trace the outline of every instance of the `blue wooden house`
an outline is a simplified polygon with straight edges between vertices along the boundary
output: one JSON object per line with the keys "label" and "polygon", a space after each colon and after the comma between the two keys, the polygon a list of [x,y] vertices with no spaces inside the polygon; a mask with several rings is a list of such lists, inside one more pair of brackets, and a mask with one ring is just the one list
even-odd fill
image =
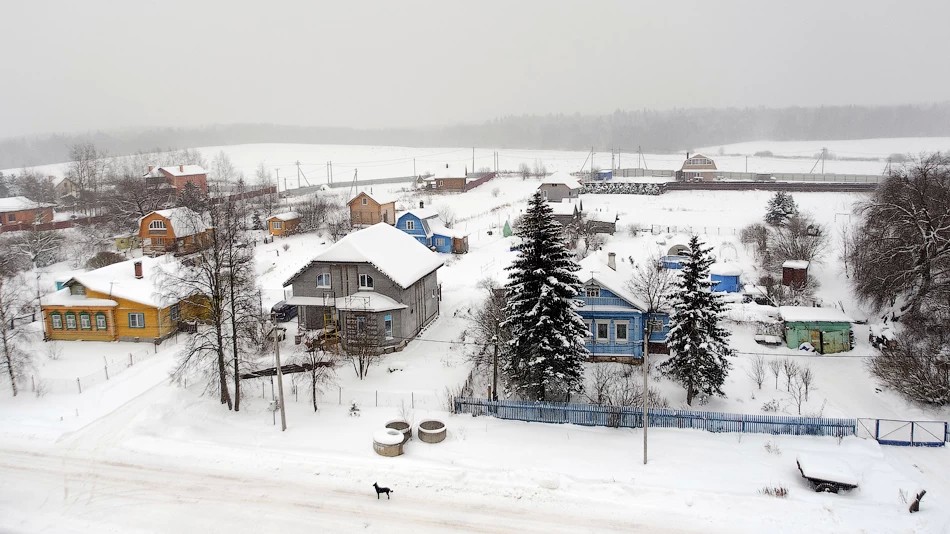
{"label": "blue wooden house", "polygon": [[742,269],[737,264],[729,262],[723,262],[721,263],[716,263],[710,266],[710,278],[714,285],[711,288],[713,292],[722,292],[737,293],[741,291],[743,287],[741,281]]}
{"label": "blue wooden house", "polygon": [[668,353],[666,342],[669,319],[668,313],[644,314],[648,306],[627,287],[635,271],[628,258],[618,261],[614,253],[597,252],[580,262],[581,269],[577,274],[583,282],[579,299],[582,304],[577,311],[587,324],[589,333],[586,344],[593,361],[623,361],[638,360],[642,358],[647,321],[651,321],[651,332],[649,343],[651,353]]}
{"label": "blue wooden house", "polygon": [[459,254],[468,252],[468,238],[464,232],[446,227],[434,209],[426,208],[420,202],[420,208],[410,210],[399,215],[396,223],[396,227],[414,238],[422,244],[437,252]]}

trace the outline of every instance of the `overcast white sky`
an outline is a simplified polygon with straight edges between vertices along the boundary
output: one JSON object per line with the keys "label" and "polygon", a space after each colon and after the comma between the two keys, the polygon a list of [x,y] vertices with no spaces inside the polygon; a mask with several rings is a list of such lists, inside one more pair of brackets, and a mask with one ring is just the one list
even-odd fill
{"label": "overcast white sky", "polygon": [[49,132],[68,132],[142,126],[184,126],[244,122],[363,127],[421,126],[483,121],[512,113],[597,113],[644,108],[918,103],[950,100],[950,69],[945,67],[950,46],[950,1],[929,1],[632,1],[575,2],[537,1],[257,1],[135,0],[2,1],[0,8],[0,137]]}

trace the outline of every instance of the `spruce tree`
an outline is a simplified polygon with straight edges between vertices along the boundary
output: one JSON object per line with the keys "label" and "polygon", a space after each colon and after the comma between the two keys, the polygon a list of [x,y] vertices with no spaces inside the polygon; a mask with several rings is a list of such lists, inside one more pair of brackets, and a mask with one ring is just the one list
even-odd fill
{"label": "spruce tree", "polygon": [[576,299],[581,283],[576,273],[580,268],[568,252],[561,236],[561,226],[554,221],[551,208],[543,199],[539,191],[530,200],[517,232],[523,243],[516,259],[508,269],[510,273],[506,289],[507,299],[505,328],[509,329],[512,339],[509,343],[509,359],[505,367],[509,383],[525,397],[537,400],[544,400],[583,390],[583,362],[589,354],[583,342],[588,328],[576,311]]}
{"label": "spruce tree", "polygon": [[720,314],[723,310],[723,303],[710,290],[712,284],[708,276],[710,266],[714,260],[709,254],[711,248],[705,248],[696,235],[690,239],[680,278],[675,284],[667,343],[673,356],[660,365],[661,371],[685,387],[689,406],[697,394],[725,396],[721,389],[731,365],[726,358],[734,353],[727,343],[729,332],[719,325]]}
{"label": "spruce tree", "polygon": [[769,201],[766,208],[765,222],[772,226],[782,226],[789,218],[798,213],[798,208],[791,194],[783,191],[777,191]]}

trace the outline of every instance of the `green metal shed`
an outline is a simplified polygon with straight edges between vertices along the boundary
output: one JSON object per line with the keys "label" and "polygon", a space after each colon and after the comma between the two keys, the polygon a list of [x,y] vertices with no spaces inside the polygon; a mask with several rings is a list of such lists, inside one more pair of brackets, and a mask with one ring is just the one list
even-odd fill
{"label": "green metal shed", "polygon": [[851,319],[838,309],[830,308],[795,306],[783,306],[778,309],[785,325],[785,338],[788,347],[796,349],[806,342],[811,344],[819,352],[823,354],[829,354],[847,351],[853,349],[853,337],[851,327]]}

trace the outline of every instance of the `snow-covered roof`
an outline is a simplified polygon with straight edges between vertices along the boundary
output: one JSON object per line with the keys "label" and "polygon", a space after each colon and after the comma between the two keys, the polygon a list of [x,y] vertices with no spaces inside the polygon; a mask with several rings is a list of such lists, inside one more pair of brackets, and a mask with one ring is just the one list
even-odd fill
{"label": "snow-covered roof", "polygon": [[468,232],[459,229],[449,228],[443,224],[439,218],[429,222],[429,225],[431,234],[445,236],[455,238],[463,238],[468,236]]}
{"label": "snow-covered roof", "polygon": [[109,299],[105,299],[87,298],[83,295],[72,295],[69,288],[67,287],[47,295],[41,298],[41,306],[77,306],[100,307],[114,307],[118,305],[116,301]]}
{"label": "snow-covered roof", "polygon": [[[174,208],[154,211],[146,215],[146,217],[154,213],[168,219],[177,238],[197,234],[207,229],[207,227],[199,214],[186,207],[178,207]],[[145,217],[139,219],[140,226],[142,221]]]}
{"label": "snow-covered roof", "polygon": [[462,178],[466,176],[466,168],[463,166],[456,166],[448,164],[440,164],[433,172],[433,178],[437,179],[442,178]]}
{"label": "snow-covered roof", "polygon": [[405,214],[411,214],[416,217],[422,220],[429,219],[434,217],[438,217],[438,212],[432,208],[417,208],[406,211]]}
{"label": "snow-covered roof", "polygon": [[303,268],[284,283],[285,287],[316,262],[326,262],[369,263],[403,288],[407,288],[426,275],[442,266],[444,262],[441,258],[408,234],[386,223],[378,223],[361,230],[351,233],[315,257]]}
{"label": "snow-covered roof", "polygon": [[173,176],[187,176],[203,174],[207,174],[207,171],[199,165],[176,165],[174,166],[166,166],[160,167],[156,170],[167,172]]}
{"label": "snow-covered roof", "polygon": [[275,214],[268,218],[268,220],[275,219],[283,221],[287,221],[299,219],[300,217],[299,213],[295,212],[284,212],[286,213]]}
{"label": "snow-covered roof", "polygon": [[389,297],[379,293],[368,291],[361,291],[349,296],[337,298],[335,305],[339,310],[350,311],[360,311],[379,312],[407,308],[407,305],[400,303]]}
{"label": "snow-covered roof", "polygon": [[780,306],[779,312],[783,319],[788,322],[814,322],[818,321],[825,322],[852,322],[850,318],[842,312],[836,308],[797,306]]}
{"label": "snow-covered roof", "polygon": [[588,284],[592,280],[600,286],[610,291],[641,310],[646,310],[648,307],[647,303],[637,296],[627,287],[634,274],[634,266],[630,264],[629,259],[623,258],[618,254],[615,261],[616,271],[608,266],[608,253],[604,251],[598,251],[579,262],[580,270],[577,274],[584,284]]}
{"label": "snow-covered roof", "polygon": [[744,270],[737,264],[732,262],[718,262],[710,266],[709,271],[710,275],[729,276],[740,276]]}
{"label": "snow-covered roof", "polygon": [[584,211],[583,214],[588,220],[593,221],[608,223],[615,223],[617,220],[617,214],[605,211]]}
{"label": "snow-covered roof", "polygon": [[[177,260],[161,257],[155,258],[143,257],[118,263],[76,275],[67,284],[77,282],[86,288],[100,293],[154,307],[166,307],[174,302],[162,296],[159,277],[161,272],[174,273],[181,267]],[[106,302],[106,299],[88,299],[76,295],[74,300],[70,300],[71,304],[110,305],[108,304],[92,304],[89,300]],[[51,303],[61,301],[62,297],[58,295],[69,288],[65,288],[44,298],[43,303]],[[134,264],[137,260],[142,262],[143,278],[135,278]],[[107,300],[114,304],[114,300]]]}
{"label": "snow-covered roof", "polygon": [[788,260],[782,263],[782,268],[799,269],[805,269],[809,266],[809,262],[805,260]]}
{"label": "snow-covered roof", "polygon": [[573,190],[581,188],[581,184],[575,179],[568,179],[558,179],[546,180],[541,183],[541,185],[564,185]]}
{"label": "snow-covered roof", "polygon": [[580,209],[579,205],[576,201],[576,199],[564,199],[560,202],[548,202],[548,204],[551,208],[554,215],[573,215],[575,208]]}
{"label": "snow-covered roof", "polygon": [[0,198],[0,212],[7,212],[42,208],[56,206],[53,204],[36,202],[22,196],[16,196],[14,197]]}

